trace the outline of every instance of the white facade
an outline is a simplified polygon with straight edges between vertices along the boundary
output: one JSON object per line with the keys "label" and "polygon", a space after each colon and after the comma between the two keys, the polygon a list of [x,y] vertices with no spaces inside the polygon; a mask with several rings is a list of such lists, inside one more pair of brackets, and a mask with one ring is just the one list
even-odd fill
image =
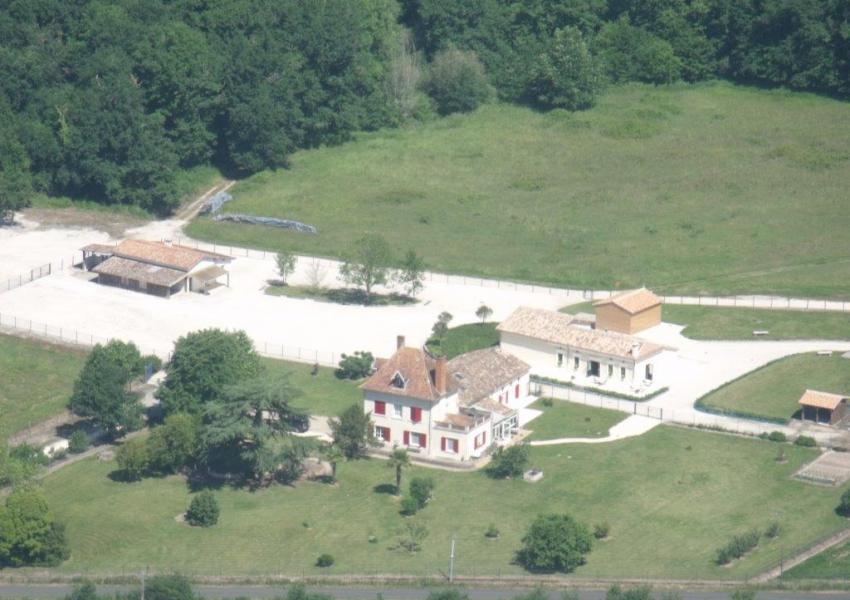
{"label": "white facade", "polygon": [[[375,437],[383,442],[386,449],[401,447],[422,456],[435,459],[463,461],[480,457],[494,444],[505,443],[518,431],[518,420],[516,410],[528,403],[529,387],[529,373],[493,391],[488,399],[505,407],[504,414],[481,407],[460,407],[458,392],[434,402],[396,395],[364,390],[364,411],[370,413],[375,429]],[[452,422],[460,416],[464,423]]]}
{"label": "white facade", "polygon": [[663,386],[665,356],[666,352],[661,352],[642,359],[609,355],[590,350],[562,345],[509,332],[501,332],[501,348],[505,351],[529,364],[534,374],[587,387],[594,387],[632,395],[643,395]]}

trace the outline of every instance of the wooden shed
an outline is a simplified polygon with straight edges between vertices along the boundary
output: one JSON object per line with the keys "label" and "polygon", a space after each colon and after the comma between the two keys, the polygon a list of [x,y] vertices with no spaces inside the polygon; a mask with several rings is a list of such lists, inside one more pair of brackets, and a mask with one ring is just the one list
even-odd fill
{"label": "wooden shed", "polygon": [[661,299],[645,287],[619,293],[594,303],[597,329],[632,334],[645,330],[661,323]]}
{"label": "wooden shed", "polygon": [[848,416],[847,397],[838,394],[823,392],[812,390],[806,390],[799,401],[802,410],[801,419],[807,420],[822,424],[835,425],[843,419]]}

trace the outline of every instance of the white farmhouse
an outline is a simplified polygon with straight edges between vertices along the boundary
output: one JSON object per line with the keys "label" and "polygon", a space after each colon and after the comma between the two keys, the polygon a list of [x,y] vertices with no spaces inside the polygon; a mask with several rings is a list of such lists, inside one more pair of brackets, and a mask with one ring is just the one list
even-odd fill
{"label": "white farmhouse", "polygon": [[543,309],[520,307],[498,326],[502,350],[519,358],[530,365],[534,374],[584,386],[633,395],[644,395],[662,387],[664,357],[666,348],[627,334],[590,328],[571,315]]}
{"label": "white farmhouse", "polygon": [[399,336],[396,351],[391,358],[377,361],[377,370],[361,386],[364,396],[364,411],[372,416],[375,436],[383,442],[385,448],[403,447],[430,459],[463,461],[481,456],[494,444],[506,444],[519,430],[518,409],[529,403],[529,365],[495,347],[467,353],[449,361],[444,357],[432,357],[419,348],[405,347],[403,337]]}

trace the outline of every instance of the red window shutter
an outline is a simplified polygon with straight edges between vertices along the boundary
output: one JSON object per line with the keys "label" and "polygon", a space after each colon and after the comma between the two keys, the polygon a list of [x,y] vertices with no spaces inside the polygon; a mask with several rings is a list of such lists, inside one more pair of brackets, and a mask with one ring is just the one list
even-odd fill
{"label": "red window shutter", "polygon": [[403,434],[403,443],[406,447],[410,445],[410,432],[408,431],[404,431]]}
{"label": "red window shutter", "polygon": [[421,420],[421,408],[415,407],[411,407],[411,420],[414,422],[420,422]]}
{"label": "red window shutter", "polygon": [[390,429],[385,427],[382,432],[383,434],[383,438],[385,442],[390,442],[391,440],[391,434]]}
{"label": "red window shutter", "polygon": [[385,415],[386,411],[386,403],[381,401],[375,401],[374,404],[374,410],[375,414]]}
{"label": "red window shutter", "polygon": [[442,437],[441,440],[441,450],[445,452],[446,450],[447,443],[447,439],[444,437]]}
{"label": "red window shutter", "polygon": [[427,447],[427,436],[424,434],[420,434],[420,438],[421,442],[420,447],[424,449]]}
{"label": "red window shutter", "polygon": [[518,384],[516,384],[515,389],[515,398],[517,398],[518,399],[520,395],[520,385]]}

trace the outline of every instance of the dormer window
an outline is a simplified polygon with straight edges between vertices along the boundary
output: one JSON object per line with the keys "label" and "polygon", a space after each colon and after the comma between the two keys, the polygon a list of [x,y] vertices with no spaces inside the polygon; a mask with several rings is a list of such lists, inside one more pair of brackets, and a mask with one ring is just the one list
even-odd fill
{"label": "dormer window", "polygon": [[392,386],[399,389],[405,389],[406,385],[406,381],[400,372],[396,372],[393,376],[391,383]]}

